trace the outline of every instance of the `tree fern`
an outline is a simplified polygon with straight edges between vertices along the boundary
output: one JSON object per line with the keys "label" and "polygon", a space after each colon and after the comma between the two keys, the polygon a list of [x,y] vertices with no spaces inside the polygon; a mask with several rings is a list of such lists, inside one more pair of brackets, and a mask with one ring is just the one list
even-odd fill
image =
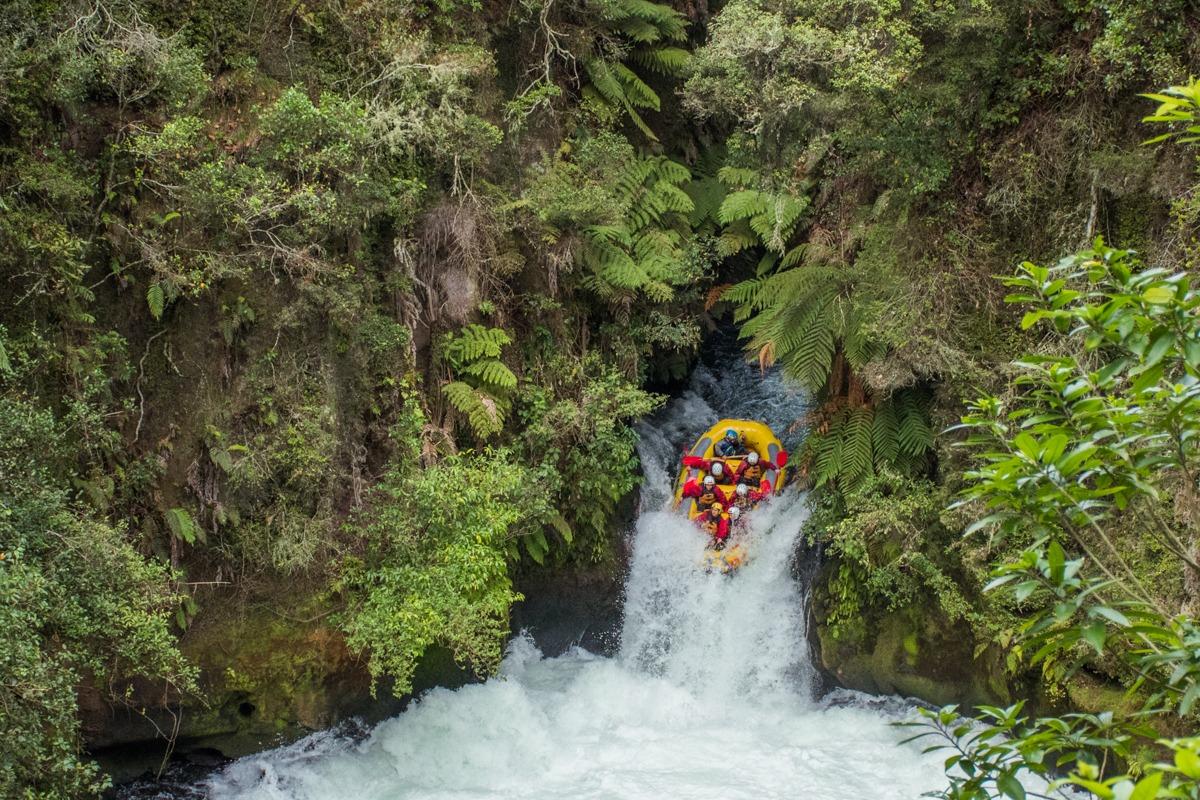
{"label": "tree fern", "polygon": [[584,69],[592,85],[584,89],[593,98],[615,110],[624,112],[639,130],[652,141],[659,140],[639,113],[639,109],[659,110],[661,102],[659,97],[625,60],[660,75],[678,75],[686,68],[690,55],[687,51],[667,42],[683,42],[686,38],[686,17],[668,5],[644,0],[615,0],[605,7],[608,24],[614,35],[611,45],[583,60]]}
{"label": "tree fern", "polygon": [[613,186],[625,210],[621,223],[591,226],[584,229],[581,260],[591,273],[583,284],[606,300],[637,292],[652,302],[666,302],[674,296],[674,288],[686,282],[689,277],[685,256],[687,217],[695,209],[692,200],[680,187],[692,178],[686,167],[661,156],[636,158],[614,177]]}
{"label": "tree fern", "polygon": [[[755,171],[726,165],[716,172],[724,193],[715,215],[722,227],[717,252],[726,257],[757,248],[758,263],[754,277],[724,290],[720,298],[734,305],[734,319],[746,344],[747,355],[764,367],[776,365],[822,400],[822,422],[806,446],[806,460],[815,486],[833,482],[841,489],[852,487],[885,465],[905,469],[920,469],[935,439],[928,418],[928,398],[913,388],[901,390],[891,397],[873,398],[857,372],[887,355],[887,347],[872,326],[873,308],[861,300],[853,268],[841,263],[829,236],[813,236],[810,242],[793,241],[810,202],[804,191],[767,191]],[[695,206],[703,195],[697,187],[691,191]]]}

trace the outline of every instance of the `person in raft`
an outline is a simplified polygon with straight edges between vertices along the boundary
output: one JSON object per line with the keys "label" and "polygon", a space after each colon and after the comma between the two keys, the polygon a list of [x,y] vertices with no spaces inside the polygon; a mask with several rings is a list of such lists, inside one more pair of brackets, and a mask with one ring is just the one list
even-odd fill
{"label": "person in raft", "polygon": [[740,483],[736,485],[730,499],[733,507],[740,508],[743,513],[751,510],[770,494],[770,486],[764,479],[758,488],[751,488],[747,483]]}
{"label": "person in raft", "polygon": [[731,534],[736,536],[744,532],[746,528],[747,520],[742,508],[735,504],[729,507],[728,514]]}
{"label": "person in raft", "polygon": [[705,475],[702,481],[698,481],[694,478],[687,481],[684,486],[681,497],[695,499],[698,507],[701,511],[706,511],[715,504],[724,505],[727,501],[725,494],[721,488],[717,486],[714,477],[710,475]]}
{"label": "person in raft", "polygon": [[747,448],[738,432],[734,429],[730,428],[725,431],[724,437],[714,445],[714,453],[721,458],[729,458],[741,455],[745,453]]}
{"label": "person in raft", "polygon": [[705,459],[699,456],[683,455],[683,463],[685,467],[699,469],[713,477],[717,484],[730,485],[734,484],[734,472],[726,463],[719,459]]}
{"label": "person in raft", "polygon": [[763,479],[764,471],[776,471],[780,468],[772,462],[761,458],[757,452],[752,450],[739,465],[734,476],[734,482],[743,483],[755,487],[760,486]]}
{"label": "person in raft", "polygon": [[723,505],[718,502],[714,502],[705,513],[696,518],[696,523],[704,533],[711,537],[711,549],[722,550],[729,535],[729,519],[724,513]]}

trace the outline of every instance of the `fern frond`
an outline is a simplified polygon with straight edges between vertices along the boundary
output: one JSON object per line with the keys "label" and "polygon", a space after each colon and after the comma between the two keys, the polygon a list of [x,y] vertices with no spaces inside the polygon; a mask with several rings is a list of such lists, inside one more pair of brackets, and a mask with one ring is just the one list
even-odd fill
{"label": "fern frond", "polygon": [[639,76],[626,66],[618,62],[611,65],[612,74],[621,85],[626,103],[637,108],[648,108],[656,111],[660,110],[661,101],[657,93],[652,90]]}
{"label": "fern frond", "polygon": [[705,177],[691,182],[684,188],[693,202],[693,211],[688,220],[693,228],[699,227],[705,220],[717,221],[717,214],[726,194],[724,185],[714,177]]}
{"label": "fern frond", "polygon": [[718,220],[723,224],[728,225],[738,220],[747,219],[765,213],[768,208],[768,199],[766,195],[756,190],[750,189],[744,189],[732,193],[726,196],[718,212]]}
{"label": "fern frond", "polygon": [[717,254],[723,257],[729,257],[758,244],[758,237],[743,222],[737,225],[726,228],[721,234],[717,243]]}
{"label": "fern frond", "polygon": [[843,441],[839,474],[847,483],[852,485],[873,472],[872,444],[872,425],[873,417],[872,410],[866,406],[859,406],[849,412],[842,427],[841,434]]}
{"label": "fern frond", "polygon": [[481,438],[487,438],[499,433],[503,429],[504,411],[502,403],[496,398],[461,381],[454,381],[443,386],[443,393],[454,408],[466,418],[472,430]]}
{"label": "fern frond", "polygon": [[618,23],[618,29],[631,40],[643,44],[650,44],[660,41],[663,37],[662,32],[652,23],[637,17],[630,16],[623,19]]}
{"label": "fern frond", "polygon": [[643,47],[635,49],[631,57],[636,63],[650,71],[663,76],[677,75],[683,72],[687,67],[691,57],[690,53],[685,49],[677,47]]}
{"label": "fern frond", "polygon": [[759,179],[757,173],[752,170],[730,166],[725,166],[718,170],[717,177],[722,184],[733,189],[741,189],[750,187],[757,184]]}
{"label": "fern frond", "polygon": [[790,268],[803,263],[808,249],[807,243],[802,243],[790,249],[783,257],[780,263],[782,268]]}
{"label": "fern frond", "polygon": [[899,424],[894,403],[888,401],[881,404],[875,411],[872,428],[872,442],[876,467],[894,463],[899,453]]}
{"label": "fern frond", "polygon": [[504,346],[513,342],[507,332],[500,328],[488,328],[476,322],[463,328],[445,347],[446,354],[454,361],[467,362],[484,357],[493,358],[499,357]]}
{"label": "fern frond", "polygon": [[646,297],[653,302],[664,303],[669,301],[673,298],[675,293],[671,286],[659,280],[650,280],[641,286],[641,290]]}
{"label": "fern frond", "polygon": [[654,160],[654,173],[660,181],[666,181],[678,185],[684,184],[692,179],[691,171],[684,165],[665,157],[661,157]]}
{"label": "fern frond", "polygon": [[498,391],[505,391],[513,389],[517,386],[517,377],[504,363],[497,359],[483,359],[472,363],[463,368],[462,373],[478,378],[486,386],[480,388],[485,388],[494,394]]}
{"label": "fern frond", "polygon": [[928,421],[926,406],[916,391],[907,390],[896,394],[897,411],[899,418],[899,423],[897,436],[901,452],[913,456],[921,456],[934,445],[934,435]]}
{"label": "fern frond", "polygon": [[840,416],[831,425],[831,430],[824,434],[811,434],[807,443],[811,454],[812,468],[811,477],[815,486],[819,487],[836,478],[841,469],[842,457],[843,438],[837,434],[837,428],[840,427],[841,420]]}
{"label": "fern frond", "polygon": [[163,287],[161,283],[155,282],[150,285],[146,293],[146,299],[152,317],[156,320],[161,319],[163,313],[165,302],[165,296]]}
{"label": "fern frond", "polygon": [[596,242],[603,242],[607,244],[630,246],[631,238],[629,230],[623,225],[593,225],[584,229],[584,235]]}

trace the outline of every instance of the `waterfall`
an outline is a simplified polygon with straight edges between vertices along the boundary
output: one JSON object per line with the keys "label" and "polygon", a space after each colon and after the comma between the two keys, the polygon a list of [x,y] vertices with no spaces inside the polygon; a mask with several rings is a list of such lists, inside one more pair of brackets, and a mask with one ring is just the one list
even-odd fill
{"label": "waterfall", "polygon": [[806,509],[802,493],[786,492],[753,514],[747,538],[748,563],[734,575],[709,574],[700,567],[705,538],[667,504],[681,448],[722,416],[764,419],[793,447],[799,442],[787,425],[803,416],[806,399],[773,376],[762,377],[718,350],[696,371],[689,388],[640,428],[644,482],[641,507],[634,532],[619,653],[608,659],[577,648],[555,658],[544,658],[528,635],[513,639],[499,674],[484,683],[429,692],[405,712],[362,736],[333,731],[316,734],[296,744],[236,761],[194,789],[200,796],[246,800],[484,800],[499,799],[760,800],[785,797],[812,800],[912,799],[943,784],[939,757],[897,745],[903,734],[888,723],[912,714],[907,703],[838,692],[835,702],[819,697],[805,631],[805,586],[793,576]]}

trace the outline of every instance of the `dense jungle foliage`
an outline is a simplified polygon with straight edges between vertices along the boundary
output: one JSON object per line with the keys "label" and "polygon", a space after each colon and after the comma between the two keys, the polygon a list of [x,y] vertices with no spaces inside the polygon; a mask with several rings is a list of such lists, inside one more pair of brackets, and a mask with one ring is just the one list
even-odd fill
{"label": "dense jungle foliage", "polygon": [[[1144,146],[1144,140],[1194,124],[1195,86],[1148,100],[1138,94],[1182,85],[1197,68],[1200,16],[1183,0],[915,1],[734,0],[721,4],[640,0],[313,0],[303,3],[154,0],[7,0],[0,18],[0,341],[0,796],[72,797],[97,793],[107,780],[85,756],[76,704],[82,690],[138,711],[134,678],[168,702],[205,690],[178,644],[205,615],[299,591],[331,619],[376,678],[404,693],[426,648],[437,644],[481,674],[497,663],[520,569],[615,569],[618,507],[638,483],[633,421],[662,400],[650,391],[684,375],[708,325],[731,316],[759,364],[780,366],[818,398],[800,471],[820,491],[810,531],[831,556],[819,611],[839,641],[866,641],[881,614],[932,615],[970,636],[977,654],[1057,701],[1077,669],[1132,687],[1143,717],[1030,717],[1019,707],[987,711],[1009,745],[987,736],[963,743],[951,797],[1022,796],[1015,772],[1056,768],[1101,797],[1195,796],[1196,744],[1170,739],[1196,730],[1195,375],[1196,156],[1186,135]],[[954,739],[972,735],[949,709],[931,721]],[[1005,594],[983,593],[996,562]]]}

